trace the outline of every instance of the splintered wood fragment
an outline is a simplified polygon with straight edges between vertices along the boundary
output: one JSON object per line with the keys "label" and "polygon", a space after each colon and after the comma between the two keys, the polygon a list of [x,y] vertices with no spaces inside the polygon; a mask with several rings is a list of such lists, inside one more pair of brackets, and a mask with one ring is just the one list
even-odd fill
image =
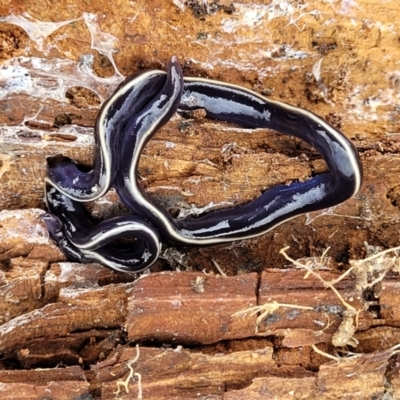
{"label": "splintered wood fragment", "polygon": [[36,259],[41,258],[49,262],[65,260],[65,256],[61,252],[51,241],[49,238],[48,232],[44,223],[41,218],[45,211],[37,209],[28,209],[24,210],[8,211],[6,210],[0,211],[0,261],[8,262],[11,258],[22,257],[28,257]]}
{"label": "splintered wood fragment", "polygon": [[391,326],[400,327],[400,287],[398,279],[394,280],[386,280],[382,282],[381,289],[377,295],[377,299],[378,297],[381,311],[381,318],[384,318]]}
{"label": "splintered wood fragment", "polygon": [[7,264],[7,269],[0,271],[0,323],[4,323],[14,318],[40,308],[51,302],[57,302],[61,289],[66,288],[73,290],[96,288],[109,284],[116,283],[130,282],[134,279],[134,275],[115,272],[105,268],[97,264],[83,264],[67,262],[54,263],[48,269],[48,262],[39,259],[24,257],[17,257],[9,260]]}
{"label": "splintered wood fragment", "polygon": [[388,364],[388,359],[394,354],[390,348],[383,351],[366,354],[342,360],[338,363],[327,363],[320,366],[318,374],[317,384],[320,389],[338,393],[340,398],[347,393],[360,393],[360,398],[377,398],[382,397],[385,389],[385,375]]}
{"label": "splintered wood fragment", "polygon": [[42,307],[45,303],[42,294],[42,280],[47,268],[48,263],[40,260],[30,260],[19,257],[10,260],[8,264],[8,270],[4,271],[0,271],[1,280],[0,285],[0,325],[22,314]]}
{"label": "splintered wood fragment", "polygon": [[123,285],[112,285],[102,288],[95,287],[88,289],[63,289],[59,295],[59,302],[47,305],[42,308],[17,317],[0,326],[0,350],[4,358],[19,358],[22,363],[24,355],[30,346],[34,346],[36,341],[40,341],[44,338],[48,340],[58,338],[61,349],[70,334],[77,331],[88,331],[99,328],[120,329],[125,320],[127,291],[130,287]]}
{"label": "splintered wood fragment", "polygon": [[315,386],[316,382],[315,377],[303,377],[299,378],[289,377],[266,377],[264,378],[255,378],[250,386],[244,389],[231,391],[224,394],[223,400],[258,400],[273,399],[275,398],[281,400],[314,398],[316,392]]}
{"label": "splintered wood fragment", "polygon": [[57,263],[53,263],[47,271],[44,280],[44,295],[46,302],[57,301],[61,289],[66,288],[74,289],[78,290],[84,288],[94,288],[114,283],[119,283],[132,282],[135,278],[134,274],[130,274],[114,271],[104,267],[99,264],[83,264],[71,262],[61,262]]}
{"label": "splintered wood fragment", "polygon": [[0,371],[0,398],[5,399],[33,400],[42,399],[75,400],[79,398],[86,398],[89,394],[89,383],[86,378],[83,370],[77,366],[58,369],[26,370],[20,370]]}
{"label": "splintered wood fragment", "polygon": [[[105,360],[94,365],[86,376],[81,368],[76,367],[30,371],[0,371],[0,394],[2,398],[37,399],[34,394],[60,399],[73,399],[89,394],[89,383],[85,380],[90,377],[91,388],[98,387],[100,391],[100,398],[106,400],[113,398],[124,399],[136,399],[139,393],[138,380],[134,377],[140,375],[141,379],[140,383],[143,399],[150,400],[163,399],[186,400],[204,398],[218,400],[263,400],[267,398],[292,399],[304,399],[308,398],[329,399],[346,398],[349,393],[357,393],[357,398],[366,399],[371,395],[380,399],[388,389],[393,393],[399,393],[399,381],[396,377],[389,383],[385,377],[389,359],[396,351],[392,349],[340,359],[340,362],[328,362],[321,366],[318,372],[305,371],[295,374],[286,374],[275,358],[272,346],[250,351],[235,351],[230,353],[206,354],[182,348],[157,348],[141,347],[139,358],[136,348],[119,348]],[[120,381],[126,381],[126,391],[122,390],[115,396]],[[130,369],[134,372],[128,381]],[[16,397],[15,393],[26,395]]]}
{"label": "splintered wood fragment", "polygon": [[[169,349],[140,347],[140,357],[132,366],[133,372],[141,374],[141,383],[144,400],[174,399],[197,399],[203,396],[222,396],[213,398],[222,400],[225,391],[249,385],[254,377],[267,374],[278,369],[272,357],[273,351],[272,347],[251,351],[241,351],[224,354],[211,355],[192,351],[183,348]],[[117,387],[117,382],[123,380],[128,376],[131,360],[135,360],[137,353],[135,348],[128,348],[111,355],[108,359],[92,367],[97,383],[102,385],[102,399],[108,399],[113,398]],[[118,399],[136,399],[138,391],[137,382],[134,378],[129,382],[128,393],[124,390],[119,390]]]}
{"label": "splintered wood fragment", "polygon": [[[311,275],[304,279],[306,271],[298,270],[274,270],[270,269],[262,273],[259,296],[259,304],[264,306],[267,311],[268,306],[275,303],[287,305],[274,310],[270,313],[265,312],[265,317],[258,327],[258,333],[264,335],[275,335],[282,336],[284,346],[291,347],[305,346],[317,343],[329,343],[343,320],[343,314],[346,310],[343,304],[335,293],[324,285],[322,281]],[[360,292],[354,291],[351,280],[347,279],[337,283],[335,286],[340,296],[342,296],[350,306],[359,311],[357,329],[363,330],[369,327],[372,322],[371,314],[363,311],[364,303]],[[324,271],[317,272],[326,282],[335,280],[340,275]]]}
{"label": "splintered wood fragment", "polygon": [[[313,376],[299,378],[295,377],[286,377],[269,376],[261,378],[255,378],[250,386],[240,390],[228,392],[224,394],[223,400],[251,400],[278,399],[282,400],[303,399],[333,399],[354,398],[360,399],[381,398],[387,390],[385,386],[387,382],[385,376],[388,360],[394,354],[389,350],[362,355],[348,359],[343,359],[339,362],[331,362],[321,365],[318,373]],[[351,394],[356,394],[355,398]]]}
{"label": "splintered wood fragment", "polygon": [[373,351],[386,349],[386,348],[395,346],[400,343],[400,329],[388,326],[385,320],[381,320],[382,326],[377,326],[369,329],[365,331],[357,332],[355,336],[359,343],[357,347],[357,352],[366,353]]}
{"label": "splintered wood fragment", "polygon": [[201,343],[206,344],[224,340],[242,338],[253,336],[254,330],[251,317],[235,318],[233,314],[242,309],[256,305],[257,274],[249,274],[232,277],[225,277],[217,275],[207,275],[200,273],[171,273],[167,272],[145,276],[134,283],[128,303],[127,328],[129,340],[155,340],[163,342],[192,343]]}

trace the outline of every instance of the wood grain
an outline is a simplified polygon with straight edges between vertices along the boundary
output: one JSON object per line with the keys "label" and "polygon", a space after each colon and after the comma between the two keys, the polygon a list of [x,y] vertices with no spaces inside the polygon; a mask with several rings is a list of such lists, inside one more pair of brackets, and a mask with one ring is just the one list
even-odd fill
{"label": "wood grain", "polygon": [[[306,2],[300,1],[240,2],[166,1],[104,2],[47,2],[6,0],[0,3],[0,198],[0,395],[8,399],[138,398],[138,376],[128,380],[125,388],[119,382],[129,377],[129,363],[141,352],[131,371],[140,374],[144,399],[211,399],[215,400],[383,398],[400,396],[397,348],[400,340],[398,268],[390,271],[375,286],[360,288],[361,274],[369,282],[378,277],[390,260],[381,259],[336,284],[336,294],[326,285],[361,259],[383,249],[397,246],[400,230],[400,181],[399,52],[396,18],[400,11],[398,0],[375,0]],[[341,206],[297,218],[258,238],[206,248],[181,247],[163,243],[163,253],[148,275],[138,276],[112,272],[96,264],[82,265],[69,262],[49,239],[41,217],[44,211],[43,182],[50,160],[61,155],[89,167],[93,161],[93,128],[99,108],[125,76],[150,68],[164,69],[171,55],[178,55],[185,76],[201,76],[241,85],[278,100],[311,110],[342,130],[358,148],[364,165],[364,184],[359,194]],[[187,215],[204,207],[224,207],[247,203],[275,184],[307,179],[327,169],[316,151],[295,138],[264,130],[252,131],[204,119],[200,113],[189,119],[176,115],[148,142],[140,162],[140,179],[145,191],[174,215]],[[100,220],[126,211],[112,190],[102,200],[88,206],[93,215]],[[321,280],[296,268],[278,252],[288,245],[290,257],[313,266],[319,262]],[[270,311],[256,328],[257,313],[235,314],[247,308],[262,305]],[[329,355],[361,353],[356,357],[335,362],[317,352],[317,348]],[[339,350],[331,344],[338,332],[347,345]],[[340,295],[357,314],[349,316]],[[229,276],[220,276],[214,262]],[[325,259],[319,258],[329,246]]]}

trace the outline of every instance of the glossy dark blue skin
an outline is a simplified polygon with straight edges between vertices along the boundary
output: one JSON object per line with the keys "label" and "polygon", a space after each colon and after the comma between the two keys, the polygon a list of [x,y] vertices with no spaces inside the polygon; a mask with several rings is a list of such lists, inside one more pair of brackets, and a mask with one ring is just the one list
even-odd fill
{"label": "glossy dark blue skin", "polygon": [[[126,215],[109,219],[96,224],[88,214],[81,203],[71,200],[53,188],[47,188],[46,195],[50,213],[47,213],[42,217],[48,228],[50,234],[69,260],[85,263],[90,262],[102,262],[101,257],[117,265],[114,269],[124,272],[134,272],[143,270],[154,263],[158,257],[159,240],[156,242],[141,229],[133,229],[128,226],[119,234],[115,234],[112,238],[98,242],[95,247],[86,251],[82,250],[71,242],[70,238],[79,243],[86,242],[100,233],[107,231],[120,223],[132,222],[142,226],[150,226],[141,216]],[[129,249],[122,251],[114,247],[112,242],[120,238],[135,238],[135,243]]]}
{"label": "glossy dark blue skin", "polygon": [[[96,226],[79,203],[69,199],[54,188],[46,186],[46,197],[50,213],[44,217],[50,233],[69,258],[83,262],[100,259],[91,256],[79,246],[92,242],[97,245],[89,250],[89,254],[99,254],[101,258],[121,263],[119,270],[134,272],[142,270],[155,261],[154,255],[160,251],[158,232],[164,240],[180,244],[207,245],[257,236],[298,215],[336,205],[351,197],[358,191],[362,178],[361,164],[356,148],[339,132],[313,113],[278,102],[270,101],[255,93],[233,85],[193,78],[183,79],[177,60],[173,59],[169,65],[167,75],[158,75],[148,82],[147,90],[141,101],[132,105],[134,112],[128,114],[122,113],[116,120],[115,142],[119,144],[109,150],[112,154],[113,163],[112,178],[121,200],[136,216],[128,215],[104,221]],[[294,182],[288,185],[279,185],[264,192],[260,197],[249,203],[228,209],[215,211],[194,219],[175,219],[157,203],[151,200],[141,188],[134,176],[137,190],[130,190],[129,174],[133,159],[139,157],[144,145],[159,128],[170,119],[174,113],[194,110],[200,108],[206,110],[208,118],[235,123],[249,129],[260,128],[273,129],[281,133],[301,138],[318,150],[331,171],[316,176],[304,182]],[[115,250],[109,245],[110,239],[104,242],[92,240],[100,233],[115,229],[117,223],[130,221],[131,217],[133,223],[142,223],[148,232],[142,234],[135,228],[128,232],[119,231],[113,238],[134,236],[138,238],[137,247],[128,253]],[[74,187],[74,167],[59,164],[50,171],[59,173],[58,177],[65,187]],[[99,176],[96,160],[93,174],[88,181],[80,180],[79,190],[89,191],[95,175]],[[119,99],[110,109],[110,113],[114,112],[123,99]],[[63,179],[62,171],[67,172]],[[148,234],[151,229],[155,234]],[[151,253],[150,262],[147,256]]]}
{"label": "glossy dark blue skin", "polygon": [[[50,213],[44,215],[43,219],[47,226],[50,234],[69,259],[81,262],[99,261],[106,260],[111,268],[126,272],[137,272],[145,269],[157,259],[161,248],[158,232],[145,220],[139,215],[130,215],[122,216],[103,221],[96,225],[92,219],[87,213],[80,202],[71,199],[47,182],[45,189],[46,202]],[[169,71],[167,75],[161,74],[158,81],[163,83],[161,89],[156,86],[152,78],[145,97],[153,99],[132,115],[124,115],[124,137],[135,135],[133,128],[139,127],[146,118],[157,119],[159,113],[162,117],[156,129],[170,119],[175,111],[181,96],[183,79],[179,64],[172,62],[169,66]],[[126,238],[131,237],[137,239],[131,251],[122,251],[115,249],[110,242],[120,238]],[[177,87],[172,81],[171,71],[176,71],[181,81],[177,92],[171,97],[171,92]],[[110,238],[93,241],[92,238],[102,237],[110,230],[119,231]],[[63,184],[70,185],[69,176]],[[118,224],[128,223],[118,230]],[[93,246],[81,248],[92,242]],[[157,110],[153,106],[154,102],[158,104]],[[121,131],[114,135],[120,137]],[[148,234],[145,228],[152,233]],[[118,126],[122,125],[121,121]]]}
{"label": "glossy dark blue skin", "polygon": [[[93,151],[94,155],[93,169],[88,172],[83,172],[75,163],[68,161],[60,162],[49,169],[48,174],[49,178],[67,191],[76,192],[75,195],[84,199],[94,195],[93,188],[99,185],[102,176],[106,174],[104,158],[101,148],[99,131],[101,131],[103,122],[106,124],[112,122],[115,129],[109,130],[110,136],[106,138],[109,145],[109,152],[111,167],[111,175],[110,182],[107,189],[113,185],[119,166],[119,154],[121,134],[124,130],[127,123],[131,120],[132,116],[137,115],[162,88],[166,80],[166,75],[156,73],[147,80],[145,85],[136,87],[128,92],[125,96],[121,96],[116,99],[109,98],[103,105],[102,110],[109,106],[106,119],[100,118],[101,111],[96,119],[95,128],[95,142]],[[116,92],[122,87],[127,85],[137,77],[136,75],[130,77],[117,87]],[[122,114],[121,110],[122,104],[126,110]]]}
{"label": "glossy dark blue skin", "polygon": [[[301,214],[334,206],[353,196],[355,192],[355,180],[362,178],[350,163],[350,159],[361,168],[361,163],[356,149],[341,133],[312,113],[278,102],[270,101],[237,87],[224,87],[215,83],[202,81],[196,82],[195,78],[191,81],[185,81],[183,95],[177,111],[189,111],[201,108],[206,110],[208,118],[235,123],[247,128],[267,128],[298,137],[309,143],[319,151],[330,168],[330,172],[318,175],[305,182],[294,182],[288,185],[280,185],[268,190],[255,200],[249,203],[228,209],[215,211],[194,219],[175,219],[158,204],[150,199],[138,184],[144,199],[155,207],[164,218],[160,218],[138,199],[128,192],[121,175],[117,178],[116,187],[121,200],[132,212],[143,215],[157,227],[163,238],[174,242],[201,245],[213,244],[208,240],[211,236],[221,241],[234,240],[255,236],[266,231],[284,221]],[[134,146],[133,138],[131,143],[125,140],[124,155],[121,159],[121,171],[128,171]],[[343,143],[339,142],[338,138],[343,139]],[[171,233],[171,225],[175,230]],[[350,151],[352,157],[347,156]],[[218,224],[222,225],[215,229]]]}

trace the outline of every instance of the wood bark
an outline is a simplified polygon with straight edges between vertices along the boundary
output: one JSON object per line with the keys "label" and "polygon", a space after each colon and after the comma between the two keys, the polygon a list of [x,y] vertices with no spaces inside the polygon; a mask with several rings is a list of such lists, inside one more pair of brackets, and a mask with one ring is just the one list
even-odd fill
{"label": "wood bark", "polygon": [[[369,263],[356,263],[378,251],[398,246],[400,227],[399,55],[397,18],[400,14],[399,1],[378,2],[374,0],[305,2],[301,1],[240,2],[166,1],[106,2],[61,1],[49,6],[48,2],[5,0],[0,5],[0,299],[0,396],[7,399],[83,399],[138,398],[141,390],[143,399],[290,399],[395,398],[400,396],[397,349],[400,339],[400,311],[397,255],[393,253]],[[164,242],[161,259],[141,277],[114,272],[96,264],[70,263],[49,238],[41,216],[44,211],[43,182],[50,161],[61,155],[89,167],[93,161],[93,124],[102,103],[126,76],[149,68],[163,69],[173,54],[178,56],[186,76],[201,76],[241,85],[275,99],[312,110],[343,131],[358,148],[364,165],[364,183],[359,195],[337,207],[291,220],[259,238],[205,248],[172,246]],[[327,169],[316,151],[295,138],[264,130],[251,131],[205,119],[200,113],[189,120],[176,115],[148,142],[139,165],[143,188],[173,214],[190,215],[202,209],[232,206],[251,201],[266,189],[280,183],[306,179]],[[93,215],[100,220],[125,211],[113,189],[104,198],[88,206]],[[288,245],[287,255],[317,272],[319,276],[284,258],[279,251]],[[339,282],[334,281],[351,266],[354,271]],[[339,362],[322,354],[347,357]]]}

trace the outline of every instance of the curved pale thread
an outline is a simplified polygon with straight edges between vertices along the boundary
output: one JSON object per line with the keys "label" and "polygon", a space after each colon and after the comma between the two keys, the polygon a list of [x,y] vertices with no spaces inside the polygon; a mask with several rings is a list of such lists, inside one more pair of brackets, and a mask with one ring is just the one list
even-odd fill
{"label": "curved pale thread", "polygon": [[[159,254],[160,248],[159,233],[163,239],[179,244],[209,245],[254,237],[265,233],[279,225],[299,215],[337,205],[356,194],[362,184],[362,168],[356,147],[339,131],[312,112],[280,102],[270,100],[248,89],[222,82],[199,78],[183,78],[177,59],[173,57],[168,66],[168,72],[152,71],[128,80],[120,86],[100,112],[96,125],[97,143],[94,169],[91,175],[82,173],[72,164],[58,164],[50,170],[46,183],[46,198],[50,212],[58,216],[62,231],[58,223],[46,221],[50,231],[57,231],[59,235],[51,234],[59,243],[70,244],[74,251],[86,252],[81,259],[92,259],[102,248],[102,263],[110,267],[116,268],[106,262],[108,248],[102,247],[102,234],[112,241],[113,220],[103,221],[101,234],[94,229],[89,217],[83,217],[83,210],[77,202],[100,197],[113,183],[122,201],[144,224],[144,228],[155,230],[154,235],[146,236],[141,247]],[[151,200],[142,189],[137,179],[137,169],[140,156],[145,145],[160,127],[168,121],[175,111],[181,112],[204,108],[209,118],[235,123],[247,128],[269,128],[284,134],[296,136],[310,144],[322,155],[330,170],[306,181],[277,186],[268,190],[252,202],[232,208],[211,212],[198,218],[175,219],[157,203]],[[131,270],[138,271],[151,265],[146,261],[141,267],[139,263]],[[83,219],[91,227],[87,229],[82,224]],[[138,95],[144,97],[140,103],[136,103]],[[132,216],[120,217],[129,220]],[[81,218],[74,218],[76,212]],[[115,251],[111,259],[116,259]],[[134,220],[135,225],[142,222]]]}

